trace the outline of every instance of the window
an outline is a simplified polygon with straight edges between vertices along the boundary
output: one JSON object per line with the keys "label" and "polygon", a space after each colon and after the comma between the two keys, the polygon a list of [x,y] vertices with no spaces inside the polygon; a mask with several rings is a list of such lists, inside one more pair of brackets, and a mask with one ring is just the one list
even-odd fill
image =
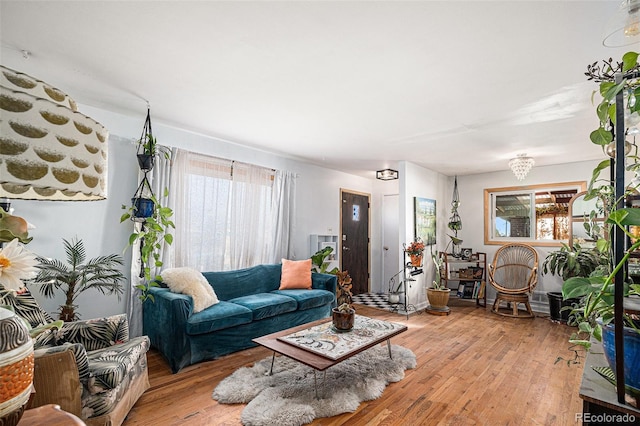
{"label": "window", "polygon": [[[275,179],[279,172],[263,167],[221,159],[180,150],[176,158],[176,189],[179,194],[176,199],[176,265],[193,267],[202,271],[231,270],[252,266],[263,263],[279,263],[281,257],[287,257],[290,218],[277,212],[289,210],[289,203],[293,203],[293,192],[278,185],[281,179]],[[281,191],[289,191],[283,197]]]}
{"label": "window", "polygon": [[509,242],[526,242],[533,245],[558,245],[562,242],[568,243],[569,233],[569,217],[568,212],[569,202],[574,195],[586,188],[586,182],[566,182],[562,183],[485,189],[484,193],[485,215],[485,244],[503,244]]}

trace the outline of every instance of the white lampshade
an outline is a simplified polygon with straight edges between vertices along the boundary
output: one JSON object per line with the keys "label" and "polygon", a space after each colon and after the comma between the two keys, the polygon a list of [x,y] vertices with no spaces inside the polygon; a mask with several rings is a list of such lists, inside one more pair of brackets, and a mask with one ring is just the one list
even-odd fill
{"label": "white lampshade", "polygon": [[64,93],[48,84],[0,65],[0,197],[18,199],[83,201],[106,199],[107,177],[107,146],[108,132],[101,124],[77,111],[75,102]]}

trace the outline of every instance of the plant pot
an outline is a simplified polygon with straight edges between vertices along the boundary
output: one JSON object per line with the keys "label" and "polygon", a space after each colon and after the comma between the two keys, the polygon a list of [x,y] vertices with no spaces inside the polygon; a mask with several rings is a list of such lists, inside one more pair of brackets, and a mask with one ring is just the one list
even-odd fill
{"label": "plant pot", "polygon": [[155,206],[153,200],[146,198],[132,198],[131,200],[133,208],[132,220],[136,221],[140,221],[150,217],[153,215]]}
{"label": "plant pot", "polygon": [[423,256],[421,255],[410,255],[411,265],[415,267],[419,267],[422,266],[422,262]]}
{"label": "plant pot", "polygon": [[7,426],[17,425],[23,413],[32,391],[34,364],[33,343],[26,325],[14,312],[0,307],[0,374],[3,384],[0,388],[0,425]]}
{"label": "plant pot", "polygon": [[140,169],[144,171],[149,171],[153,169],[155,161],[155,157],[153,155],[145,154],[137,154],[137,158]]}
{"label": "plant pot", "polygon": [[400,293],[392,292],[391,291],[388,295],[388,302],[391,304],[396,304],[400,303]]}
{"label": "plant pot", "polygon": [[[640,368],[637,367],[640,365],[640,334],[630,327],[624,327],[623,333],[624,365],[624,377],[625,385],[640,390]],[[615,374],[616,370],[616,355],[614,339],[614,329],[613,325],[609,324],[602,327],[602,341],[606,358],[610,368]]]}
{"label": "plant pot", "polygon": [[569,320],[570,313],[570,309],[562,309],[566,307],[571,308],[575,304],[579,302],[579,299],[575,298],[564,300],[561,292],[548,292],[547,295],[549,302],[550,317],[553,320],[565,323]]}
{"label": "plant pot", "polygon": [[427,288],[427,296],[429,304],[432,308],[437,309],[442,309],[446,308],[449,300],[450,294],[450,289],[443,289]]}
{"label": "plant pot", "polygon": [[333,308],[332,311],[333,326],[340,331],[348,331],[353,328],[355,315],[355,310],[351,309],[347,312],[343,312],[338,310],[337,308]]}

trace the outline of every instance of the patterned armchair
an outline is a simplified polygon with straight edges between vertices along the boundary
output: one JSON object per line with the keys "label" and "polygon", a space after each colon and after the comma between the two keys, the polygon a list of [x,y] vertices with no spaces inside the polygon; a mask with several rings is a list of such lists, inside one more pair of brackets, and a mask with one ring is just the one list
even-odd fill
{"label": "patterned armchair", "polygon": [[[65,323],[61,330],[47,330],[34,339],[35,359],[34,384],[35,393],[30,403],[29,409],[52,403],[60,405],[62,409],[80,417],[89,425],[120,426],[137,400],[149,386],[146,354],[149,348],[149,338],[145,336],[129,339],[128,323],[125,314],[103,318]],[[34,327],[54,321],[50,315],[41,309],[31,294],[27,293],[6,298],[3,303],[12,305],[17,313]]]}

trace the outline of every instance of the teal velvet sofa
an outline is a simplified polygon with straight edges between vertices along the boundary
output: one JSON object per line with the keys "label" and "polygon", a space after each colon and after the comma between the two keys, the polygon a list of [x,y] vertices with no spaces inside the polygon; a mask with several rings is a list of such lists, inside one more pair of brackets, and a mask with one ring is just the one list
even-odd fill
{"label": "teal velvet sofa", "polygon": [[336,304],[336,291],[337,281],[335,275],[312,273],[312,289],[301,289],[279,290],[282,265],[261,265],[239,270],[202,273],[214,290],[220,302],[194,314],[191,296],[171,292],[168,288],[150,288],[154,301],[147,299],[143,306],[143,331],[150,338],[151,346],[159,350],[175,373],[186,366],[255,346],[254,338],[330,316],[331,310]]}

